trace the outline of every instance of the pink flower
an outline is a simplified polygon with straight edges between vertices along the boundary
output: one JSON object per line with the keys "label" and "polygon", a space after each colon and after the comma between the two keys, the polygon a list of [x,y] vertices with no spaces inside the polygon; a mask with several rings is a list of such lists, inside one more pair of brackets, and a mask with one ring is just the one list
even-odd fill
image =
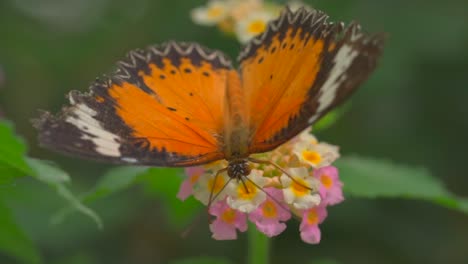
{"label": "pink flower", "polygon": [[219,201],[211,206],[209,209],[209,213],[217,217],[210,225],[210,229],[212,233],[212,237],[217,240],[232,240],[237,238],[237,234],[236,229],[244,233],[247,229],[247,214],[243,213],[229,207],[225,201]]}
{"label": "pink flower", "polygon": [[270,237],[278,235],[283,232],[286,228],[286,224],[282,222],[289,220],[291,216],[290,212],[283,208],[287,208],[287,205],[283,202],[281,207],[278,203],[283,201],[283,194],[281,190],[271,187],[263,189],[269,194],[267,198],[257,209],[250,213],[249,218],[252,222],[256,224],[257,229],[261,232]]}
{"label": "pink flower", "polygon": [[322,223],[327,216],[327,212],[325,206],[319,206],[303,211],[302,221],[300,225],[300,235],[302,240],[307,243],[314,244],[319,244],[321,237],[321,233],[318,224]]}
{"label": "pink flower", "polygon": [[342,190],[343,184],[339,179],[338,172],[337,168],[333,166],[326,166],[314,170],[313,174],[315,178],[317,178],[320,182],[319,192],[322,198],[322,204],[327,205],[334,205],[339,203],[343,201],[344,199]]}
{"label": "pink flower", "polygon": [[192,194],[193,190],[193,186],[194,184],[205,171],[204,167],[198,166],[196,167],[191,167],[185,168],[185,173],[187,174],[187,178],[182,183],[180,187],[179,191],[177,195],[178,198],[183,201],[188,198]]}

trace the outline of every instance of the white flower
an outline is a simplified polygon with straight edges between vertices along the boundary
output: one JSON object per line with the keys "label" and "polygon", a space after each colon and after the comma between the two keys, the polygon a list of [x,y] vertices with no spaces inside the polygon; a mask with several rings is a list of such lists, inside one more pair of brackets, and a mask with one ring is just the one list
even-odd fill
{"label": "white flower", "polygon": [[226,196],[226,191],[222,189],[225,188],[229,178],[225,172],[218,175],[215,183],[215,179],[216,171],[214,172],[209,172],[202,174],[193,187],[193,193],[194,197],[206,205],[210,202],[210,196],[211,198],[211,203],[219,200],[223,200]]}
{"label": "white flower", "polygon": [[340,156],[338,147],[326,143],[318,142],[317,139],[306,131],[304,131],[298,136],[298,140],[294,142],[293,152],[298,158],[302,164],[303,163],[308,164],[315,168],[317,168],[330,165],[333,162]]}
{"label": "white flower", "polygon": [[[264,177],[262,171],[257,170],[253,169],[250,174],[250,175],[242,179],[243,181],[236,182],[232,181],[227,187],[227,204],[232,208],[245,213],[249,213],[256,209],[261,203],[265,201],[266,197],[265,192],[261,189],[268,183],[268,179]],[[251,183],[254,182],[255,184]]]}
{"label": "white flower", "polygon": [[270,12],[262,11],[257,12],[253,12],[243,19],[237,22],[236,27],[236,32],[237,36],[241,43],[245,43],[255,36],[259,34],[264,32],[267,28],[268,22],[274,18],[274,14]]}
{"label": "white flower", "polygon": [[205,6],[197,7],[191,11],[191,16],[193,21],[198,24],[203,25],[215,25],[222,21],[228,16],[229,6],[228,2],[222,1],[211,1]]}
{"label": "white flower", "polygon": [[319,184],[318,180],[310,176],[306,168],[304,167],[299,168],[290,168],[288,172],[292,178],[284,174],[280,178],[283,185],[283,191],[284,199],[286,203],[291,204],[297,209],[303,210],[311,208],[318,205],[322,201],[318,192]]}

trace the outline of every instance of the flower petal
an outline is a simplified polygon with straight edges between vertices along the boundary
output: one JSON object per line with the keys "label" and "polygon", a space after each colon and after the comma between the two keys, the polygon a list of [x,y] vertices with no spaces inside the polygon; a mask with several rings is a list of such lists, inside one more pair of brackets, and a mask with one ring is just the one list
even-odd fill
{"label": "flower petal", "polygon": [[212,235],[213,238],[217,240],[232,240],[237,239],[237,236],[236,227],[232,225],[230,225],[225,222],[218,219],[215,219],[210,225],[210,230],[213,234]]}
{"label": "flower petal", "polygon": [[265,10],[261,10],[263,11],[253,12],[249,14],[243,19],[239,21],[236,25],[236,33],[238,38],[241,43],[245,43],[255,36],[260,34],[267,28],[268,22],[274,18],[274,14]]}
{"label": "flower petal", "polygon": [[228,13],[228,8],[227,4],[222,1],[210,1],[206,6],[198,7],[192,10],[191,13],[192,20],[196,23],[202,25],[208,25],[206,26],[214,25],[220,22],[227,17]]}
{"label": "flower petal", "polygon": [[241,181],[237,182],[231,181],[231,182],[226,189],[227,196],[227,202],[230,207],[239,211],[249,213],[256,209],[266,198],[266,194],[262,189],[268,181],[263,175],[262,171],[257,170],[253,170],[246,178]]}
{"label": "flower petal", "polygon": [[183,201],[187,199],[192,193],[192,185],[189,177],[187,179],[183,181],[177,194],[177,198]]}
{"label": "flower petal", "polygon": [[286,228],[286,224],[278,221],[265,221],[261,222],[257,222],[255,223],[258,230],[263,233],[269,237],[277,236],[278,235],[282,233]]}
{"label": "flower petal", "polygon": [[343,183],[339,180],[337,168],[332,166],[327,166],[314,170],[314,177],[320,181],[321,185],[320,189],[323,200],[324,205],[334,205],[339,203],[343,201],[344,199],[342,188],[343,188]]}
{"label": "flower petal", "polygon": [[236,229],[242,232],[247,231],[247,215],[231,208],[227,205],[225,201],[220,201],[210,206],[209,213],[217,217],[210,225],[210,229],[212,232],[212,238],[219,240],[228,240],[237,239],[237,234]]}
{"label": "flower petal", "polygon": [[316,225],[312,226],[308,226],[304,228],[301,228],[300,233],[301,239],[305,242],[311,244],[317,244],[320,242],[321,238],[321,232],[318,226]]}
{"label": "flower petal", "polygon": [[226,196],[226,184],[228,184],[229,178],[225,173],[220,173],[216,179],[216,174],[209,171],[200,176],[200,177],[193,186],[193,194],[195,198],[201,202],[206,205],[210,202],[210,196],[212,200],[211,202],[223,200]]}

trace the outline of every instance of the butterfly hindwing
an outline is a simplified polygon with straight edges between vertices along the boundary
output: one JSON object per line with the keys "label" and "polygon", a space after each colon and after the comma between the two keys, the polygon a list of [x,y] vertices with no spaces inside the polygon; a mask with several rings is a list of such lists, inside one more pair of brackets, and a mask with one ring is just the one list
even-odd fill
{"label": "butterfly hindwing", "polygon": [[243,49],[238,58],[240,66],[239,72],[233,69],[229,60],[220,51],[212,51],[194,43],[168,43],[130,52],[125,60],[119,62],[117,72],[93,83],[88,93],[70,92],[69,97],[70,104],[57,115],[45,113],[34,123],[39,129],[39,139],[42,145],[64,153],[96,160],[158,166],[193,166],[221,159],[243,158],[250,154],[272,150],[298,134],[348,97],[372,72],[382,51],[384,36],[380,34],[371,36],[362,32],[358,24],[352,23],[346,27],[342,23],[334,24],[327,21],[327,15],[320,11],[301,9],[295,12],[286,9],[279,18],[269,23],[265,32],[255,38]]}
{"label": "butterfly hindwing", "polygon": [[246,97],[251,128],[250,149],[251,153],[268,151],[278,146],[291,138],[312,124],[331,109],[348,97],[355,88],[366,79],[375,67],[376,61],[381,52],[384,38],[382,35],[368,36],[362,33],[358,25],[353,23],[345,27],[342,23],[334,24],[327,21],[327,15],[318,10],[308,11],[301,9],[295,12],[288,10],[284,11],[278,19],[269,23],[267,30],[261,35],[255,38],[244,48],[239,57],[241,78]]}
{"label": "butterfly hindwing", "polygon": [[96,160],[160,166],[180,166],[200,164],[223,158],[223,154],[220,142],[223,131],[224,94],[228,75],[233,72],[230,61],[218,51],[211,51],[196,44],[171,43],[130,52],[126,60],[118,63],[118,70],[111,76],[95,82],[91,85],[89,93],[72,92],[69,96],[70,106],[66,107],[56,117],[46,112],[35,122],[40,131],[39,138],[42,145],[58,151]]}

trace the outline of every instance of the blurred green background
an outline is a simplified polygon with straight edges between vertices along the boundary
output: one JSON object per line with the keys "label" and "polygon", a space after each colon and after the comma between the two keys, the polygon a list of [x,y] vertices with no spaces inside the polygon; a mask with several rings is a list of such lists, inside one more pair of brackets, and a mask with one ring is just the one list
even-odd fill
{"label": "blurred green background", "polygon": [[[328,13],[333,20],[358,20],[368,32],[386,31],[390,36],[380,65],[370,79],[354,96],[351,107],[338,122],[318,135],[320,139],[340,146],[343,154],[357,153],[361,155],[387,158],[404,163],[428,167],[453,193],[468,197],[466,165],[468,141],[468,1],[433,1],[317,0],[305,2]],[[85,91],[95,77],[110,71],[115,62],[129,50],[168,40],[197,41],[209,47],[219,49],[235,58],[240,49],[238,42],[213,28],[198,26],[191,22],[189,15],[190,10],[206,1],[96,0],[0,0],[0,115],[14,122],[16,131],[28,141],[30,155],[55,161],[72,176],[72,191],[79,194],[89,190],[109,166],[61,156],[39,148],[36,139],[36,132],[28,121],[37,115],[37,109],[58,110],[65,102],[64,95],[72,89]],[[203,209],[199,209],[202,219],[187,238],[182,238],[183,225],[173,225],[167,215],[167,205],[154,190],[150,180],[89,205],[102,216],[105,227],[99,231],[93,222],[79,214],[74,214],[59,225],[50,225],[50,217],[66,204],[46,186],[30,178],[22,178],[2,192],[20,225],[38,247],[46,263],[162,263],[190,256],[226,256],[236,263],[244,263],[246,253],[244,234],[236,241],[222,242],[211,240]],[[272,263],[311,263],[318,258],[329,258],[341,263],[468,263],[468,215],[419,201],[347,199],[343,204],[330,208],[328,218],[322,226],[322,242],[315,246],[304,244],[298,236],[298,223],[291,223],[287,231],[273,241]],[[0,263],[16,263],[14,259],[0,254]],[[165,178],[181,171],[176,170],[158,176]]]}

